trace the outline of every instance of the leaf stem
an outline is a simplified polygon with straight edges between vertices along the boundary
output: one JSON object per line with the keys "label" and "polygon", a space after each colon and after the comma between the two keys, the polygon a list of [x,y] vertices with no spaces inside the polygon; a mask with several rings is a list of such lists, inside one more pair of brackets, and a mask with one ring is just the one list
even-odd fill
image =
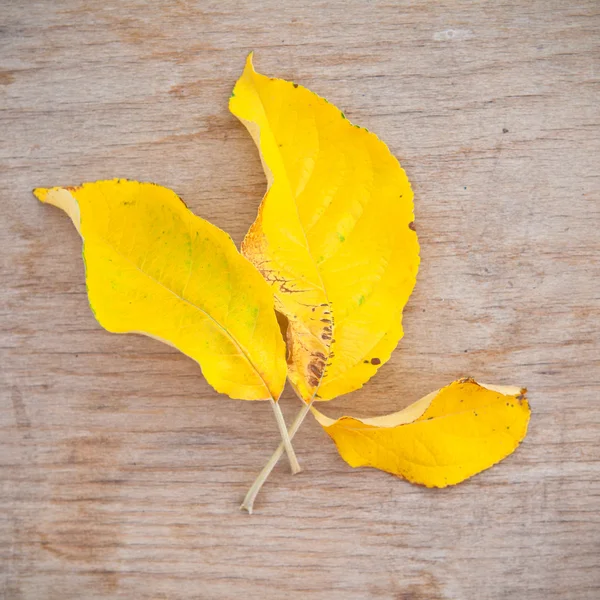
{"label": "leaf stem", "polygon": [[291,470],[293,474],[297,474],[302,470],[300,466],[291,442],[291,438],[288,434],[287,428],[282,411],[278,403],[271,398],[270,401],[278,426],[282,440],[282,445],[285,449],[290,465]]}
{"label": "leaf stem", "polygon": [[[283,453],[284,449],[284,444],[282,442],[265,465],[257,477],[248,491],[244,500],[240,508],[247,511],[252,515],[254,502],[262,486],[279,460]],[[294,420],[288,432],[289,440],[291,441],[307,415],[312,405],[312,401],[308,404],[303,402],[303,406]]]}

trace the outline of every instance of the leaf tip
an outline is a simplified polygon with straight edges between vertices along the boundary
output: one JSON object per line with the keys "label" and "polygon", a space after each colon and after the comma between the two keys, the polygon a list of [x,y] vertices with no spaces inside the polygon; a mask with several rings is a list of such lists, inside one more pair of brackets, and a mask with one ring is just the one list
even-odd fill
{"label": "leaf tip", "polygon": [[44,203],[45,203],[49,192],[49,188],[36,188],[32,190],[33,195],[40,201]]}
{"label": "leaf tip", "polygon": [[251,81],[256,72],[253,65],[253,59],[254,51],[250,51],[247,55],[245,65],[242,74],[235,84],[229,98],[229,109],[234,115],[239,116],[234,107],[238,104],[239,100],[235,97],[237,92],[241,90],[243,98],[243,89],[240,90],[240,86],[244,87],[244,81],[246,84]]}

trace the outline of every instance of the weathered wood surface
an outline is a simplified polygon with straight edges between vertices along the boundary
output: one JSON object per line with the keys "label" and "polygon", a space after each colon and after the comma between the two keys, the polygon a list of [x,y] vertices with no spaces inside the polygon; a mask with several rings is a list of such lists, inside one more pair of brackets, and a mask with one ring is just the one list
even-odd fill
{"label": "weathered wood surface", "polygon": [[[0,7],[0,228],[2,340],[0,407],[0,596],[9,599],[348,599],[591,599],[600,597],[599,212],[599,7],[595,0],[519,2],[203,2],[82,1],[4,2]],[[423,260],[417,287],[405,316],[405,337],[390,362],[367,387],[329,406],[329,413],[379,414],[397,409],[459,376],[472,375],[484,382],[527,385],[533,410],[530,433],[520,449],[497,467],[449,490],[425,490],[372,470],[350,470],[314,421],[304,425],[294,443],[306,471],[293,478],[282,461],[264,489],[252,518],[237,509],[243,494],[278,440],[269,405],[221,398],[206,385],[196,364],[168,347],[144,337],[109,335],[97,325],[87,305],[78,235],[61,211],[37,203],[31,188],[118,176],[159,182],[178,191],[193,210],[227,230],[238,243],[252,220],[265,186],[259,159],[247,132],[226,109],[230,91],[250,48],[261,71],[299,81],[344,109],[349,118],[380,134],[404,165],[416,191],[416,219]],[[286,416],[295,413],[298,405],[288,391],[283,401]]]}

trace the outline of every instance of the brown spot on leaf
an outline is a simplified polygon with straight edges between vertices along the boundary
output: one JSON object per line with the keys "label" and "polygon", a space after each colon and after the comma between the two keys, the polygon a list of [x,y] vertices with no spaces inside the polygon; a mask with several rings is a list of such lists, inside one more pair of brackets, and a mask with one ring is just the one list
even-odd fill
{"label": "brown spot on leaf", "polygon": [[322,374],[323,367],[323,363],[321,362],[311,362],[308,366],[309,371],[311,371],[316,377],[321,378]]}
{"label": "brown spot on leaf", "polygon": [[[279,312],[280,311],[275,311],[277,320],[280,330],[282,336],[284,340],[286,340],[288,331],[289,324],[289,320],[284,314]],[[286,361],[289,361],[291,354],[291,345],[286,344]]]}
{"label": "brown spot on leaf", "polygon": [[375,357],[376,358],[372,358],[370,362],[371,362],[372,365],[377,365],[381,364],[381,360],[380,359]]}
{"label": "brown spot on leaf", "polygon": [[413,221],[408,224],[409,229],[413,230],[411,231],[416,231],[416,229],[414,221]]}

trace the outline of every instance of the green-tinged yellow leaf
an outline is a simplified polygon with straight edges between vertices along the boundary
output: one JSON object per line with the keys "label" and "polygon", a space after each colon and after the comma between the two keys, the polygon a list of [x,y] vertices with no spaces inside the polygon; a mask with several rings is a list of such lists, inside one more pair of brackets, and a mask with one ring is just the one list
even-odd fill
{"label": "green-tinged yellow leaf", "polygon": [[458,483],[492,466],[513,452],[526,435],[530,412],[524,389],[481,385],[470,379],[454,382],[442,389],[432,393],[401,411],[390,415],[368,419],[345,417],[333,420],[312,408],[314,415],[334,441],[342,458],[352,467],[370,466],[402,477],[412,482],[430,487],[444,487]]}
{"label": "green-tinged yellow leaf", "polygon": [[413,226],[413,194],[407,177],[385,144],[373,134],[350,123],[339,109],[307,89],[287,81],[269,78],[254,71],[251,55],[230,99],[230,110],[245,124],[258,146],[268,181],[268,190],[261,204],[258,216],[244,240],[242,251],[258,268],[273,288],[277,309],[288,317],[289,378],[298,393],[305,401],[330,399],[361,387],[389,357],[402,335],[402,311],[413,289],[419,263],[417,238]]}
{"label": "green-tinged yellow leaf", "polygon": [[114,333],[141,333],[158,339],[175,347],[199,363],[208,382],[218,391],[235,398],[251,400],[278,399],[285,383],[286,371],[284,343],[276,319],[271,291],[257,270],[239,253],[227,233],[191,213],[173,191],[157,185],[116,179],[85,184],[72,188],[37,189],[33,192],[39,200],[58,206],[70,216],[83,239],[83,252],[89,301],[95,316],[103,327]]}

